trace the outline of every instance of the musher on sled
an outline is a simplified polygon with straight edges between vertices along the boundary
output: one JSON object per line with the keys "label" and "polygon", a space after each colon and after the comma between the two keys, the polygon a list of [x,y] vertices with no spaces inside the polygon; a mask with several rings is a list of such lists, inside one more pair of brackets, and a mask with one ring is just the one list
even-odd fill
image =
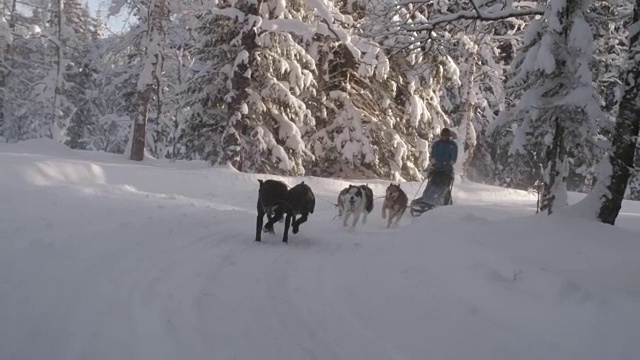
{"label": "musher on sled", "polygon": [[451,193],[455,175],[453,165],[457,162],[458,148],[456,142],[451,139],[451,131],[447,127],[441,130],[440,139],[432,144],[430,164],[425,171],[428,183],[421,197],[411,202],[411,215],[418,215],[424,212],[439,206],[452,204],[452,198]]}

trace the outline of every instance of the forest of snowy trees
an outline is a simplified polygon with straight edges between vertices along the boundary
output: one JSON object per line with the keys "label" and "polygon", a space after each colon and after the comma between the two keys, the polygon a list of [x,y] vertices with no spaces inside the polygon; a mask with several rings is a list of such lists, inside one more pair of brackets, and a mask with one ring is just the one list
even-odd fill
{"label": "forest of snowy trees", "polygon": [[[638,132],[640,68],[634,42],[640,27],[632,25],[637,4],[630,0],[114,0],[106,10],[92,15],[82,0],[0,0],[0,142],[14,142],[46,136],[74,148],[125,154],[135,160],[151,157],[186,160],[204,159],[214,164],[231,164],[240,171],[280,174],[420,180],[428,161],[430,145],[443,126],[454,129],[461,152],[457,172],[470,180],[528,190],[538,181],[545,183],[543,207],[551,212],[553,203],[562,205],[567,190],[589,192],[600,178],[601,187],[593,196],[607,200],[622,191],[627,198],[640,199]],[[105,27],[105,16],[129,13],[133,26],[116,35]]]}

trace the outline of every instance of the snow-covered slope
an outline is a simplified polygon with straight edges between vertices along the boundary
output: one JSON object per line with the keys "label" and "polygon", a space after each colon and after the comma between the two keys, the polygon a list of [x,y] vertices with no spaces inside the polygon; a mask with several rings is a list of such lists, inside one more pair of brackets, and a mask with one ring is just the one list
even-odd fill
{"label": "snow-covered slope", "polygon": [[[274,177],[244,174],[199,163],[173,163],[152,160],[135,164],[113,155],[72,151],[45,141],[0,146],[0,359],[319,359],[640,359],[640,205],[626,202],[618,226],[611,227],[568,216],[535,216],[535,197],[527,193],[471,183],[456,183],[453,206],[437,209],[418,218],[405,217],[398,228],[385,229],[378,200],[367,225],[352,232],[341,228],[333,204],[338,192],[348,181],[304,177],[318,197],[316,212],[287,245],[281,243],[282,224],[276,224],[276,236],[264,235],[262,244],[253,242],[258,180]],[[369,181],[377,197],[383,195],[387,181]],[[419,184],[401,184],[412,198]],[[282,178],[292,186],[303,179]]]}

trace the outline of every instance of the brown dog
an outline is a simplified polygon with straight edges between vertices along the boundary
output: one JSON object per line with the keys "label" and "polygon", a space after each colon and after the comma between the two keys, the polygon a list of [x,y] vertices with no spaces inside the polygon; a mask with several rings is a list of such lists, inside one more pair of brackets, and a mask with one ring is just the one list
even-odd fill
{"label": "brown dog", "polygon": [[397,224],[402,217],[407,207],[408,199],[406,193],[400,188],[400,184],[394,185],[393,183],[388,186],[382,208],[382,218],[385,219],[387,215],[386,213],[389,209],[389,216],[387,220],[387,227],[389,229],[395,217],[394,225]]}

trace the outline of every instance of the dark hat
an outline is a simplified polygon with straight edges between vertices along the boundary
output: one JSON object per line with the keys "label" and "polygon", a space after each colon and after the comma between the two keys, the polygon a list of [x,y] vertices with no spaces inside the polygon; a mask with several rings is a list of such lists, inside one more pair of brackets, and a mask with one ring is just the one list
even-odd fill
{"label": "dark hat", "polygon": [[440,136],[446,136],[451,137],[451,130],[448,128],[443,128],[441,131]]}

